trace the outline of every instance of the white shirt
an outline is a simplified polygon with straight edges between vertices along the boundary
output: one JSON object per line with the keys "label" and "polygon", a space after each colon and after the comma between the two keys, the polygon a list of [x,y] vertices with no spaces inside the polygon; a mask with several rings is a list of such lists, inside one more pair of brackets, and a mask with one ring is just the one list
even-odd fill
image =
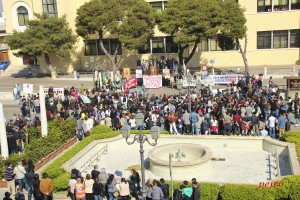
{"label": "white shirt", "polygon": [[272,116],[270,118],[269,116],[268,122],[268,126],[273,128],[274,127],[275,127],[276,118]]}
{"label": "white shirt", "polygon": [[92,179],[88,180],[86,180],[85,183],[85,193],[93,193],[93,188],[94,180]]}
{"label": "white shirt", "polygon": [[16,166],[14,169],[14,173],[17,178],[17,179],[21,179],[25,178],[25,174],[26,172],[24,166],[20,165]]}
{"label": "white shirt", "polygon": [[70,187],[70,191],[73,195],[74,194],[75,184],[78,182],[74,179],[70,179],[72,180],[69,180],[69,185],[68,186]]}
{"label": "white shirt", "polygon": [[129,123],[131,127],[136,127],[136,122],[134,118],[133,119],[129,119]]}

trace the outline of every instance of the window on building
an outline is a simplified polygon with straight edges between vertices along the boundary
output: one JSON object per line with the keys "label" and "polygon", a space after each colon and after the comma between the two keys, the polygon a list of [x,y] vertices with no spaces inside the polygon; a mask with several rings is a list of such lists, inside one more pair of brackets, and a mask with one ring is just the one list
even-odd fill
{"label": "window on building", "polygon": [[258,0],[257,3],[257,12],[271,12],[272,10],[272,3],[271,5],[272,0]]}
{"label": "window on building", "polygon": [[29,18],[28,11],[24,6],[20,6],[19,8],[18,6],[17,12],[18,16],[18,20],[19,26],[24,26],[28,25]]}
{"label": "window on building", "polygon": [[291,0],[291,10],[293,10],[300,9],[300,0]]}
{"label": "window on building", "polygon": [[97,40],[88,40],[87,42],[86,40],[85,49],[85,55],[88,56],[93,55],[97,55]]}
{"label": "window on building", "polygon": [[289,10],[289,0],[273,0],[274,11],[280,11]]}
{"label": "window on building", "polygon": [[48,13],[49,16],[53,17],[57,17],[57,5],[56,0],[44,0],[42,1],[43,5],[43,12]]}
{"label": "window on building", "polygon": [[144,47],[138,49],[138,54],[150,54],[151,53],[150,46],[150,39],[147,43],[147,44],[144,45]]}
{"label": "window on building", "polygon": [[[112,55],[114,54],[117,47],[118,44],[117,56],[118,55],[122,55],[122,48],[121,44],[118,39],[103,39],[103,44],[106,50]],[[99,45],[98,44],[98,49],[99,55],[105,55],[105,54],[102,50],[99,43],[99,40],[97,40],[97,41]]]}
{"label": "window on building", "polygon": [[208,51],[208,39],[206,38],[202,38],[204,39],[200,39],[200,41],[198,45],[198,51],[201,52]]}
{"label": "window on building", "polygon": [[214,38],[212,39],[210,39],[210,51],[221,51],[221,49],[218,45],[218,40]]}
{"label": "window on building", "polygon": [[155,10],[159,13],[161,13],[163,9],[163,2],[161,1],[157,2],[150,2],[150,5],[155,9],[157,9]]}
{"label": "window on building", "polygon": [[155,37],[153,38],[152,39],[152,53],[165,53],[164,42],[164,38],[162,37]]}
{"label": "window on building", "polygon": [[262,32],[257,32],[257,49],[271,49],[271,31],[264,31]]}
{"label": "window on building", "polygon": [[288,32],[287,30],[285,31],[273,31],[273,48],[288,48]]}
{"label": "window on building", "polygon": [[174,44],[173,37],[169,36],[167,36],[166,39],[166,53],[178,53],[178,46],[175,42]]}
{"label": "window on building", "polygon": [[300,46],[300,29],[296,30],[290,30],[290,47],[293,48],[299,48]]}

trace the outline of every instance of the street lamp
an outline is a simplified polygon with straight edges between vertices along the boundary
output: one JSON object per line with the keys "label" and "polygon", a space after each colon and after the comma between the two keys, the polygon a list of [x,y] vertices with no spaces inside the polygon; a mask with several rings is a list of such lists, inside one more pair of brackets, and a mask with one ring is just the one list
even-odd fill
{"label": "street lamp", "polygon": [[144,152],[143,145],[146,141],[149,145],[154,146],[155,146],[159,137],[160,127],[156,126],[153,126],[150,131],[151,137],[154,141],[154,143],[151,143],[146,135],[143,134],[141,129],[144,123],[144,116],[139,110],[135,118],[137,127],[141,130],[140,131],[139,134],[135,135],[134,134],[134,138],[132,142],[129,142],[128,139],[130,135],[130,130],[131,130],[129,125],[123,125],[121,129],[123,138],[125,138],[128,145],[132,145],[133,144],[137,141],[140,145],[140,149],[141,169],[142,185],[141,192],[144,198],[146,198],[147,192],[146,186],[145,183],[145,175],[144,156]]}
{"label": "street lamp", "polygon": [[202,84],[200,80],[197,80],[196,84],[196,88],[200,93],[201,95]]}

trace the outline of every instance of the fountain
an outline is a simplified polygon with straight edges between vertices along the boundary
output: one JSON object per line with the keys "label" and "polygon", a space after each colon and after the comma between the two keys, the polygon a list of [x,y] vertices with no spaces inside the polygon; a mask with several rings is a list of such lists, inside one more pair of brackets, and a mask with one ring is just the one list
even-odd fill
{"label": "fountain", "polygon": [[197,144],[185,143],[178,143],[172,144],[163,145],[153,148],[148,154],[150,162],[150,171],[157,176],[162,177],[166,177],[166,175],[170,173],[169,155],[172,155],[172,172],[174,180],[181,180],[190,179],[197,176],[201,174],[206,174],[211,173],[211,165],[212,151],[208,147],[201,145]]}

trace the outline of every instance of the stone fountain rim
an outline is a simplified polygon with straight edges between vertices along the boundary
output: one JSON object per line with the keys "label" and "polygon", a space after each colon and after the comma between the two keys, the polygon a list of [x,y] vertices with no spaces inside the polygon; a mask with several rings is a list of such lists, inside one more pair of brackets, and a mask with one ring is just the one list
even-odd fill
{"label": "stone fountain rim", "polygon": [[180,162],[173,160],[172,162],[172,166],[174,167],[178,167],[189,166],[198,165],[207,162],[211,160],[213,154],[211,149],[206,146],[198,144],[188,143],[177,143],[175,144],[167,144],[159,146],[154,148],[149,151],[148,156],[150,160],[150,162],[160,165],[167,166],[169,166],[169,159],[165,160],[157,159],[159,158],[153,157],[153,156],[156,152],[164,148],[166,148],[172,146],[185,145],[183,146],[191,147],[191,146],[195,147],[199,149],[201,148],[204,152],[205,154],[201,158],[193,160],[194,161],[180,161]]}

